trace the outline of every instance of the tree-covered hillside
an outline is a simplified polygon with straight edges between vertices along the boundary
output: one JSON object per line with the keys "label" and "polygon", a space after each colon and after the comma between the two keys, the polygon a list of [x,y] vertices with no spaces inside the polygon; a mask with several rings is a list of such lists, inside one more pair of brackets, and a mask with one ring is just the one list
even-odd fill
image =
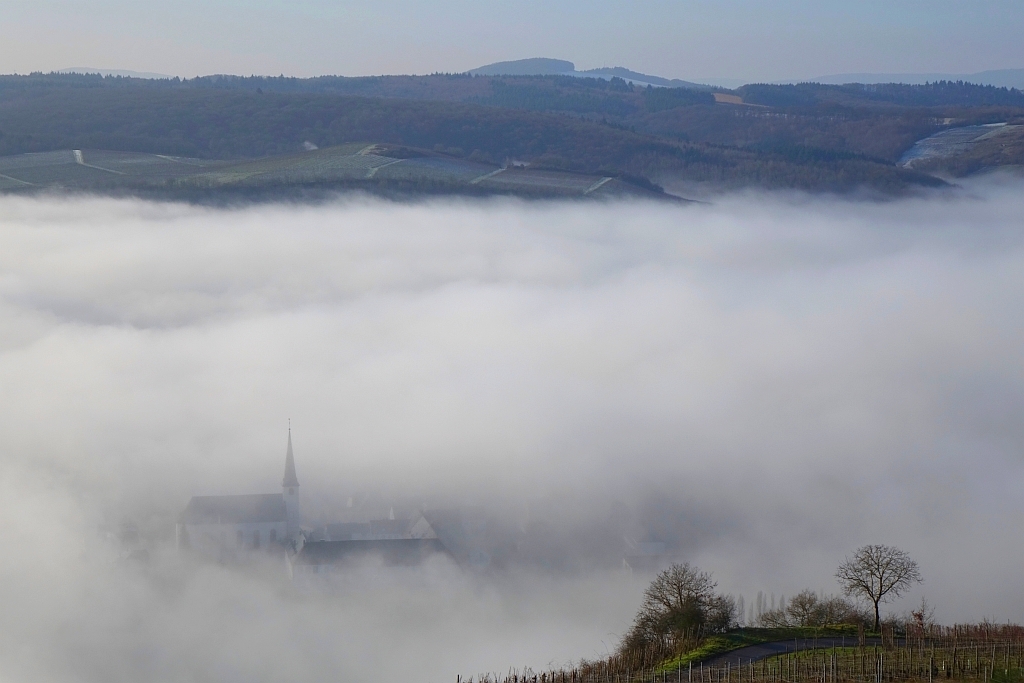
{"label": "tree-covered hillside", "polygon": [[984,123],[1024,116],[1020,92],[961,84],[867,88],[863,86],[747,86],[731,93],[679,88],[640,88],[619,78],[426,76],[286,78],[218,76],[184,80],[155,80],[75,75],[0,76],[0,155],[63,149],[104,149],[223,159],[253,158],[359,141],[407,145],[498,165],[508,160],[528,161],[536,167],[648,179],[672,178],[734,187],[750,185],[841,191],[866,186],[889,192],[940,182],[921,172],[897,168],[894,163],[917,140],[954,123]]}

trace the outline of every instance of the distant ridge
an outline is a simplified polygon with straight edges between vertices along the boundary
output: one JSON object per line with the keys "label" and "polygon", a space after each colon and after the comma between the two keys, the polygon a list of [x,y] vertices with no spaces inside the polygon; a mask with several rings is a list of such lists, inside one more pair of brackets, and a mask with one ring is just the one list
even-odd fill
{"label": "distant ridge", "polygon": [[664,87],[679,87],[695,89],[711,89],[710,85],[696,83],[679,79],[667,79],[660,77],[632,71],[623,67],[606,67],[574,73],[579,76],[618,77],[644,85],[649,84]]}
{"label": "distant ridge", "polygon": [[669,79],[633,71],[620,66],[599,68],[582,71],[577,71],[572,61],[547,58],[530,58],[518,60],[498,62],[470,70],[469,74],[485,76],[515,76],[556,75],[610,79],[616,77],[632,82],[636,85],[643,86],[651,85],[657,87],[685,88],[707,90],[712,86],[676,79]]}
{"label": "distant ridge", "polygon": [[913,85],[942,81],[963,81],[976,84],[1020,89],[1024,91],[1024,69],[1004,69],[1002,70],[991,70],[968,74],[934,73],[851,73],[827,75],[806,80],[826,84],[860,83],[865,84],[898,83]]}
{"label": "distant ridge", "polygon": [[569,61],[549,58],[531,58],[518,60],[497,62],[468,71],[474,75],[496,76],[501,75],[519,76],[524,75],[572,75],[576,72],[574,63]]}
{"label": "distant ridge", "polygon": [[171,79],[173,76],[158,73],[146,72],[140,72],[129,70],[103,69],[88,67],[71,67],[58,70],[57,73],[74,74],[96,74],[104,76],[118,76],[145,79]]}

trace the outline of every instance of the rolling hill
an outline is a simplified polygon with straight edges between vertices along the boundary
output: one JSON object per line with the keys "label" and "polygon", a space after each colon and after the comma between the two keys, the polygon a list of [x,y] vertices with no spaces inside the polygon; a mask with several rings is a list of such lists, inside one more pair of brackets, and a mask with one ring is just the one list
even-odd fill
{"label": "rolling hill", "polygon": [[[27,76],[0,76],[0,156],[73,150],[104,150],[238,164],[274,157],[302,156],[308,150],[371,143],[495,169],[526,164],[533,179],[540,172],[566,173],[600,179],[608,177],[647,191],[696,183],[719,189],[755,186],[837,192],[867,189],[892,194],[944,183],[939,177],[973,172],[1014,160],[1021,142],[1011,136],[1002,141],[1010,147],[972,164],[901,165],[897,162],[921,139],[955,127],[1024,122],[1024,92],[955,82],[918,86],[748,85],[734,91],[636,86],[619,77],[434,75],[349,78],[328,76],[309,79],[221,76],[192,79],[146,79],[65,74],[35,74]],[[432,192],[479,192],[483,189],[440,180],[426,171],[403,180],[389,175],[417,167],[404,162],[372,179],[302,172],[302,182],[274,181],[274,187],[327,186],[415,187]],[[138,186],[141,181],[108,179],[98,185]],[[209,188],[240,188],[246,183],[210,184]],[[514,192],[538,195],[520,182]],[[260,173],[266,188],[271,176]]]}

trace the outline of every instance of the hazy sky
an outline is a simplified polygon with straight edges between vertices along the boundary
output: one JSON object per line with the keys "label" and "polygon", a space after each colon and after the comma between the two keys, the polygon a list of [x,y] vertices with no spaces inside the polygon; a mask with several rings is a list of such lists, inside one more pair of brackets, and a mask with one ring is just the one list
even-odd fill
{"label": "hazy sky", "polygon": [[[895,611],[928,596],[942,621],[1022,620],[1024,548],[1006,538],[1024,525],[1024,362],[1019,349],[1024,330],[1024,194],[1019,180],[880,204],[774,194],[719,198],[714,205],[621,204],[443,200],[405,204],[356,199],[320,206],[263,206],[226,210],[110,199],[1,198],[0,216],[0,546],[18,549],[0,557],[0,677],[16,680],[432,680],[599,655],[627,628],[643,585],[616,570],[573,573],[517,571],[480,578],[443,564],[420,571],[345,575],[334,593],[307,595],[282,587],[284,564],[275,557],[263,581],[217,566],[192,566],[170,549],[174,518],[193,494],[274,491],[280,483],[287,417],[292,417],[302,500],[342,500],[357,482],[393,495],[434,497],[455,504],[531,503],[531,515],[555,531],[550,557],[568,554],[577,535],[607,519],[613,505],[656,508],[683,558],[715,573],[724,590],[747,595],[837,589],[831,574],[844,555],[863,543],[897,543],[920,562],[925,581]],[[136,520],[154,544],[149,565],[125,564],[107,533],[127,517]],[[557,501],[556,515],[537,512],[537,502]]]}
{"label": "hazy sky", "polygon": [[669,77],[765,80],[810,77],[841,72],[969,72],[1001,68],[1024,68],[1024,5],[1016,0],[777,0],[641,0],[637,2],[523,0],[509,4],[465,0],[342,2],[323,0],[202,0],[156,3],[125,0],[13,0],[5,3],[0,28],[0,72],[23,72],[79,66],[156,72],[185,76],[214,73],[313,75],[328,74],[354,75],[462,71],[494,61],[540,56],[569,59],[582,68],[618,65]]}

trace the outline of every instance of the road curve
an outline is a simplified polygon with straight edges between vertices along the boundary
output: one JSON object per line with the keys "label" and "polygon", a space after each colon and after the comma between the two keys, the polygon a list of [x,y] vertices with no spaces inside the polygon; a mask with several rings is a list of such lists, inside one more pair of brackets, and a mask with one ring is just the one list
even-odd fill
{"label": "road curve", "polygon": [[[735,666],[770,657],[792,652],[814,649],[825,649],[835,647],[852,647],[857,646],[858,640],[856,636],[832,637],[795,639],[763,643],[740,648],[729,652],[714,656],[702,662],[703,666],[719,667],[728,664]],[[869,646],[880,645],[882,639],[875,637],[865,639],[865,644]]]}

